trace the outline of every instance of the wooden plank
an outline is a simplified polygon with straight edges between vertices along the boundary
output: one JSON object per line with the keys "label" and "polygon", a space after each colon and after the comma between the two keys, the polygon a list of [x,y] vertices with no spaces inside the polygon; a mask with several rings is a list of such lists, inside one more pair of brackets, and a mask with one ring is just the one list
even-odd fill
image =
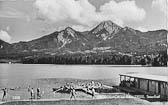
{"label": "wooden plank", "polygon": [[167,76],[155,75],[147,74],[133,73],[128,73],[126,74],[120,74],[120,76],[123,76],[135,78],[143,79],[157,81],[168,82],[168,77]]}

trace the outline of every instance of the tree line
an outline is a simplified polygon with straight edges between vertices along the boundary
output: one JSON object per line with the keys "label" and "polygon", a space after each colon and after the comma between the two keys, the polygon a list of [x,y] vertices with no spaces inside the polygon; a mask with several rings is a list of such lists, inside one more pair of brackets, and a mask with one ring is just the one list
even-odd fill
{"label": "tree line", "polygon": [[27,57],[22,59],[22,63],[27,64],[87,64],[110,65],[140,65],[157,66],[167,66],[167,62],[168,60],[167,56],[167,52],[159,52],[161,53],[153,54],[139,55],[115,54],[110,53],[102,54],[93,53],[85,54],[61,54],[52,56],[50,55],[39,56],[31,57]]}

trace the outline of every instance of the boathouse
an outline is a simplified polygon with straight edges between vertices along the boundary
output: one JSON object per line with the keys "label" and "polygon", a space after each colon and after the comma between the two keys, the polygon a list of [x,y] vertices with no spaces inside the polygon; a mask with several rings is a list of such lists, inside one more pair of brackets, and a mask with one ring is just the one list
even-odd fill
{"label": "boathouse", "polygon": [[160,99],[164,100],[168,100],[168,76],[151,75],[147,74],[131,73],[127,73],[129,74],[120,74],[120,86],[119,86],[121,90],[125,90],[123,91],[134,94],[142,94],[146,97],[147,95],[152,96],[160,96]]}

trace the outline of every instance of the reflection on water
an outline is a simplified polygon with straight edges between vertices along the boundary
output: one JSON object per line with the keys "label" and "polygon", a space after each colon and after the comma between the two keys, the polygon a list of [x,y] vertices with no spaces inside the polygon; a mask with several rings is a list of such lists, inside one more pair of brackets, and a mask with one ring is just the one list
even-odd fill
{"label": "reflection on water", "polygon": [[10,65],[8,64],[0,64],[0,85],[14,85],[19,83],[20,85],[31,79],[48,78],[69,78],[88,79],[112,79],[116,81],[116,84],[118,84],[119,80],[119,75],[120,73],[135,72],[145,73],[149,74],[164,75],[168,75],[168,71],[166,67],[120,67],[101,65],[102,66],[92,65],[33,65],[15,64]]}

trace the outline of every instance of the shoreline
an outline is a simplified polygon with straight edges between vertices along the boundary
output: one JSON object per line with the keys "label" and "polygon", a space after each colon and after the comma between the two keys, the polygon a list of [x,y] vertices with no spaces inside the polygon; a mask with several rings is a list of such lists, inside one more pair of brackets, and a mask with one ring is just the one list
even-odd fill
{"label": "shoreline", "polygon": [[167,66],[155,66],[141,65],[118,65],[104,64],[27,64],[21,63],[9,62],[11,63],[7,62],[0,62],[0,64],[4,64],[15,65],[44,65],[59,66],[92,66],[103,67],[107,66],[105,67],[136,67],[140,68],[138,67],[146,68],[144,67],[155,68],[161,68],[159,67],[163,68],[167,68]]}
{"label": "shoreline", "polygon": [[110,98],[108,99],[89,99],[91,100],[85,99],[87,100],[83,99],[77,100],[59,99],[48,99],[32,100],[18,100],[14,101],[0,102],[0,105],[33,105],[31,104],[35,105],[39,105],[43,104],[48,105],[68,105],[66,104],[73,105],[84,105],[82,104],[87,105],[103,105],[101,104],[106,105],[153,105],[151,104],[147,101],[136,98]]}
{"label": "shoreline", "polygon": [[148,101],[137,98],[127,98],[123,99],[115,98],[112,98],[108,99],[100,99],[84,100],[75,100],[59,99],[50,99],[36,100],[30,101],[32,100],[26,100],[14,101],[0,102],[0,105],[68,105],[66,104],[71,105],[168,105],[168,102],[148,102]]}

